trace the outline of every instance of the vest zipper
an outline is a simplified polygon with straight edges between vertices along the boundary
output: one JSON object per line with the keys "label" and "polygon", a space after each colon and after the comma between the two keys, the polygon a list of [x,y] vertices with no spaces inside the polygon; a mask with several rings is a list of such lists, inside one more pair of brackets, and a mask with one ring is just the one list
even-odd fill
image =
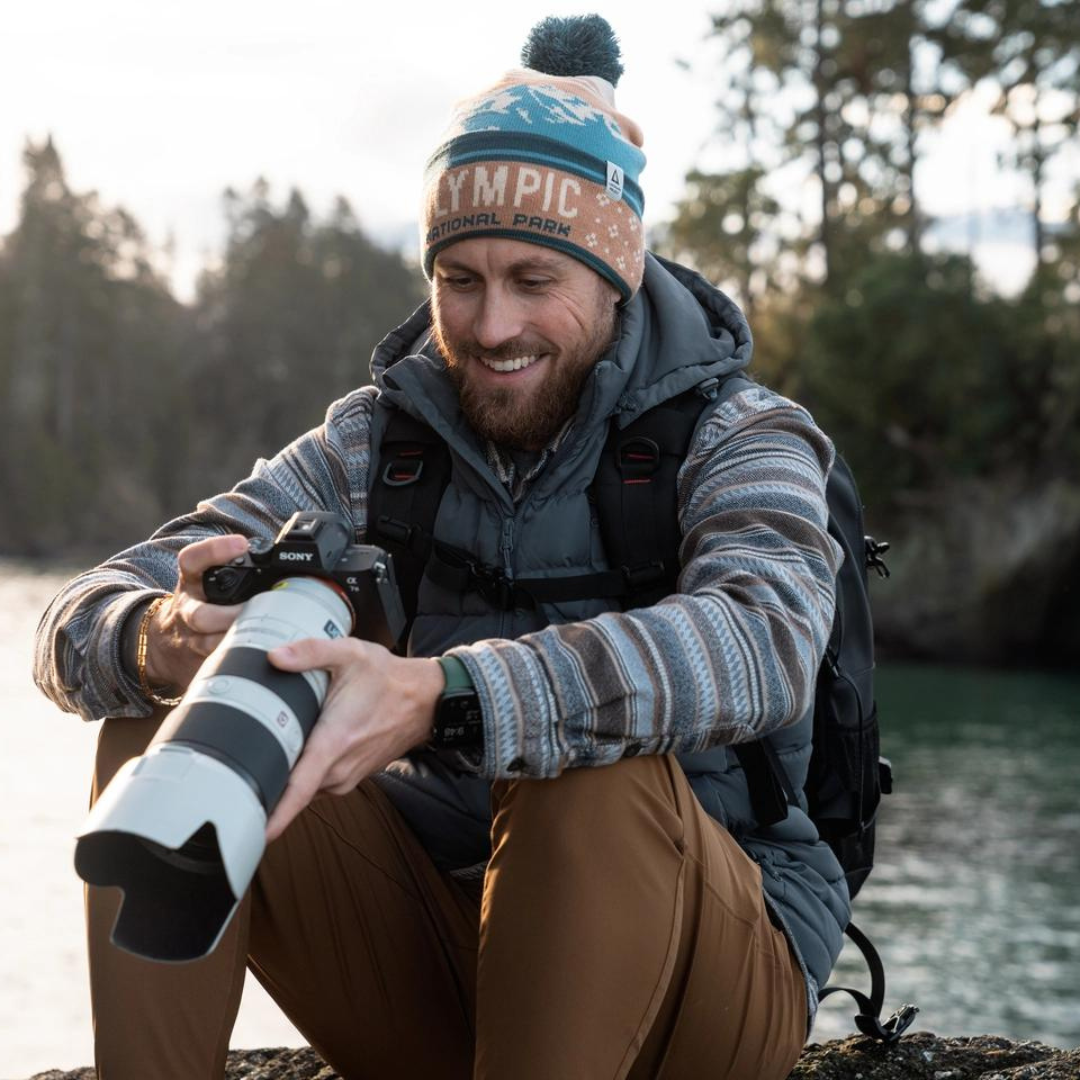
{"label": "vest zipper", "polygon": [[508,579],[514,579],[513,566],[514,530],[515,523],[513,517],[503,518],[502,528],[501,549],[504,573]]}
{"label": "vest zipper", "polygon": [[[515,519],[511,516],[503,518],[502,522],[500,546],[503,572],[507,581],[512,581],[514,576],[513,565],[514,531]],[[514,612],[503,609],[499,614],[499,637],[512,637]]]}

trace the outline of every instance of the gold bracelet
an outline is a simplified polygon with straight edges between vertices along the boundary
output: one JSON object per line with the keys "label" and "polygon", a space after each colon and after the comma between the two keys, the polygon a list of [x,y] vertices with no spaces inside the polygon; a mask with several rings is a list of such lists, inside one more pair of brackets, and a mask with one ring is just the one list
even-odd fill
{"label": "gold bracelet", "polygon": [[146,697],[153,703],[164,706],[174,706],[180,703],[181,697],[167,697],[160,695],[149,685],[146,669],[146,664],[148,648],[148,634],[151,621],[158,608],[173,594],[165,594],[154,599],[147,608],[141,620],[137,636],[136,657],[137,672],[139,685]]}

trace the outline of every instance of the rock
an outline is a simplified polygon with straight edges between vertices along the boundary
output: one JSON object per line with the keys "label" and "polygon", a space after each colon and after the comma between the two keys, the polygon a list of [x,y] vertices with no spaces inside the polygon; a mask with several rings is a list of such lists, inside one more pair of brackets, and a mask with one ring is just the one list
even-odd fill
{"label": "rock", "polygon": [[[327,1065],[315,1051],[309,1048],[275,1048],[271,1049],[235,1050],[229,1053],[226,1068],[226,1080],[340,1080],[339,1075]],[[83,1068],[68,1072],[54,1070],[34,1075],[30,1080],[97,1080],[94,1068]]]}
{"label": "rock", "polygon": [[1034,1042],[1016,1042],[993,1036],[942,1038],[922,1031],[909,1033],[895,1046],[885,1047],[860,1036],[808,1046],[788,1080],[964,1080],[1078,1080],[1080,1076],[1080,1050],[1065,1051]]}
{"label": "rock", "polygon": [[[1065,1051],[1035,1042],[1015,1042],[996,1036],[943,1038],[921,1031],[907,1034],[895,1047],[884,1047],[860,1036],[808,1046],[788,1080],[1080,1080],[1080,1049]],[[340,1080],[339,1076],[311,1049],[280,1048],[230,1051],[225,1080]],[[69,1072],[51,1071],[38,1074],[30,1080],[95,1080],[94,1069],[85,1068]]]}
{"label": "rock", "polygon": [[881,658],[947,658],[955,662],[1072,664],[1080,646],[1080,483],[1053,477],[1037,483],[1024,474],[985,480],[960,481],[901,500],[881,523],[868,518],[868,530],[893,545],[885,559],[893,574],[890,583],[872,582],[876,642]]}

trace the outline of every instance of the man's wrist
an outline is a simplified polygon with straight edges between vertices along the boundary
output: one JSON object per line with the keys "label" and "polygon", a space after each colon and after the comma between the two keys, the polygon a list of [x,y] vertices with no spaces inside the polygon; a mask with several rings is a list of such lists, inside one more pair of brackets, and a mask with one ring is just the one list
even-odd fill
{"label": "man's wrist", "polygon": [[475,749],[483,746],[484,734],[482,713],[474,682],[465,664],[456,656],[443,656],[437,658],[445,679],[445,685],[436,706],[429,744],[438,749],[454,750]]}
{"label": "man's wrist", "polygon": [[156,597],[151,595],[131,608],[124,618],[120,639],[120,654],[124,671],[134,682],[138,682],[137,651],[137,646],[140,629],[143,618],[150,605]]}
{"label": "man's wrist", "polygon": [[155,598],[144,611],[138,625],[138,631],[136,643],[136,661],[137,677],[140,687],[147,699],[156,705],[172,707],[180,703],[181,697],[169,696],[161,691],[165,687],[152,685],[158,681],[149,663],[150,653],[150,637],[154,617],[158,609],[170,600],[172,594],[165,594]]}
{"label": "man's wrist", "polygon": [[172,704],[176,700],[162,696],[160,692],[170,688],[166,682],[158,678],[153,664],[152,629],[151,625],[155,612],[170,595],[157,593],[134,605],[126,615],[120,633],[120,658],[123,671],[139,688],[141,693],[153,704]]}

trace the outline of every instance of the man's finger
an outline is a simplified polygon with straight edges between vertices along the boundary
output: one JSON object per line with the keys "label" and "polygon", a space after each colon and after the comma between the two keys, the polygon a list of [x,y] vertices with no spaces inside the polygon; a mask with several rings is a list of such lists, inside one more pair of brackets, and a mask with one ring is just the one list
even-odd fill
{"label": "man's finger", "polygon": [[295,672],[319,669],[334,673],[347,658],[357,659],[360,651],[356,639],[335,639],[307,638],[285,645],[276,647],[268,652],[268,658],[273,665],[282,670]]}
{"label": "man's finger", "polygon": [[233,623],[241,610],[242,605],[218,605],[204,602],[191,605],[186,619],[188,627],[195,633],[209,636],[222,636]]}
{"label": "man's finger", "polygon": [[285,789],[267,824],[267,842],[273,841],[282,834],[295,817],[307,806],[318,792],[326,769],[326,763],[309,753],[304,753],[292,771]]}
{"label": "man's finger", "polygon": [[226,563],[244,553],[248,548],[248,539],[236,533],[225,536],[213,537],[190,544],[181,550],[178,557],[179,587],[200,600],[205,600],[202,584],[202,573],[210,567]]}

